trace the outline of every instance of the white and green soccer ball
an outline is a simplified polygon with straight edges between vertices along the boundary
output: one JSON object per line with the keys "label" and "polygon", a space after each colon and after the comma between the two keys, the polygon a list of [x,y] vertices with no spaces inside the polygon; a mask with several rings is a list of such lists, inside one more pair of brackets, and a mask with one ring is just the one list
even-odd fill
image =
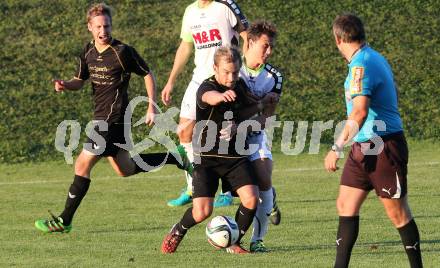
{"label": "white and green soccer ball", "polygon": [[239,229],[237,224],[234,219],[228,216],[216,216],[209,221],[206,228],[206,233],[208,240],[210,244],[217,248],[225,248],[230,246],[236,243],[238,239],[239,235]]}

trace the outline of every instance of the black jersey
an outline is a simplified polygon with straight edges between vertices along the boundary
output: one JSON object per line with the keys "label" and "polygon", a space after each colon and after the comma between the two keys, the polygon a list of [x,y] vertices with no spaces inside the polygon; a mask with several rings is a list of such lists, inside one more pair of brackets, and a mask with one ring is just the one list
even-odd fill
{"label": "black jersey", "polygon": [[94,107],[94,120],[104,120],[110,123],[118,121],[123,117],[126,108],[128,104],[128,95],[127,90],[129,83],[131,73],[133,72],[141,76],[145,76],[149,73],[149,69],[146,63],[139,55],[134,48],[113,38],[108,48],[101,52],[96,49],[93,41],[89,42],[85,47],[79,58],[79,64],[77,73],[75,78],[83,80],[90,79],[92,84]]}
{"label": "black jersey", "polygon": [[[203,156],[241,156],[239,152],[237,152],[235,147],[236,139],[235,135],[229,142],[225,141],[220,141],[220,132],[223,122],[230,120],[238,124],[237,116],[241,108],[252,104],[255,102],[247,95],[248,90],[245,83],[241,78],[235,85],[234,90],[237,96],[235,102],[222,102],[216,106],[212,106],[202,101],[202,95],[209,91],[217,91],[222,93],[228,90],[228,89],[218,83],[214,77],[205,80],[200,86],[197,92],[196,123],[200,124],[200,121],[206,122],[206,120],[210,121],[211,123],[202,124],[196,131],[195,141],[196,145],[194,148],[196,154]],[[205,148],[206,144],[212,142],[206,140],[214,138],[209,129],[213,123],[217,128],[215,132],[215,143],[212,149],[206,152],[200,153],[198,148]],[[220,147],[225,148],[223,143],[227,142],[228,146],[226,151],[219,150]],[[246,133],[239,133],[239,134],[246,136]]]}

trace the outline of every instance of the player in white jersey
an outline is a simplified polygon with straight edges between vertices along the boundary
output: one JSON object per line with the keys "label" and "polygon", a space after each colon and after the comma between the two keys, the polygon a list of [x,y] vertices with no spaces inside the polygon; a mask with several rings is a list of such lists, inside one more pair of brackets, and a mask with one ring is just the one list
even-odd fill
{"label": "player in white jersey", "polygon": [[[192,135],[196,117],[196,92],[202,82],[214,74],[213,70],[214,60],[214,53],[219,47],[227,45],[238,45],[239,41],[239,34],[246,41],[246,30],[248,26],[247,20],[236,3],[232,0],[197,0],[187,7],[184,14],[180,36],[182,40],[176,53],[174,63],[166,85],[162,91],[161,95],[163,103],[166,105],[170,104],[174,85],[178,75],[182,72],[190,57],[194,46],[195,52],[195,67],[192,78],[185,92],[181,106],[178,134],[181,145],[183,145],[191,161],[193,162]],[[168,206],[180,206],[185,204],[191,202],[192,182],[191,176],[187,172],[187,189],[181,194],[179,198],[168,202]]]}
{"label": "player in white jersey", "polygon": [[[250,91],[256,96],[260,98],[269,95],[278,102],[281,92],[283,79],[281,73],[266,62],[272,53],[275,41],[277,35],[277,31],[274,25],[265,21],[257,21],[250,26],[247,32],[248,42],[248,47],[244,54],[244,63],[240,70],[240,76],[246,83]],[[251,252],[268,252],[262,241],[268,229],[269,216],[271,212],[275,214],[275,221],[271,219],[274,224],[279,224],[280,214],[278,207],[274,203],[274,191],[272,187],[272,159],[271,148],[268,147],[266,133],[263,131],[250,132],[247,138],[247,142],[251,147],[254,144],[258,145],[258,150],[248,157],[251,162],[257,176],[257,181],[259,188],[259,201],[256,214],[253,223],[253,233],[250,248]],[[255,119],[264,124],[266,117],[274,114],[274,110],[269,114],[263,115]]]}

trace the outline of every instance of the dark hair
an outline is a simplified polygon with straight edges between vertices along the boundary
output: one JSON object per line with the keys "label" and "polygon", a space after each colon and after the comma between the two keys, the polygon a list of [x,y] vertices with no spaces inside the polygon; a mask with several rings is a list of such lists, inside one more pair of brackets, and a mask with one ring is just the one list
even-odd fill
{"label": "dark hair", "polygon": [[239,67],[241,67],[242,63],[242,59],[238,48],[234,46],[223,46],[216,50],[216,51],[214,55],[214,63],[217,67],[221,59],[224,59],[226,62],[231,63],[239,62]]}
{"label": "dark hair", "polygon": [[247,36],[248,40],[252,40],[255,41],[259,39],[263,34],[265,34],[270,38],[276,38],[277,34],[277,30],[275,25],[272,23],[268,21],[260,20],[258,20],[253,23],[252,23],[247,31]]}
{"label": "dark hair", "polygon": [[356,42],[360,42],[360,43],[364,42],[366,38],[363,24],[360,18],[353,14],[348,13],[337,16],[333,23],[333,31],[336,37],[341,39],[343,41],[349,43]]}
{"label": "dark hair", "polygon": [[91,22],[89,21],[94,17],[99,16],[106,15],[110,18],[110,22],[112,22],[112,15],[111,8],[107,5],[104,3],[93,4],[88,10],[87,15],[87,22]]}

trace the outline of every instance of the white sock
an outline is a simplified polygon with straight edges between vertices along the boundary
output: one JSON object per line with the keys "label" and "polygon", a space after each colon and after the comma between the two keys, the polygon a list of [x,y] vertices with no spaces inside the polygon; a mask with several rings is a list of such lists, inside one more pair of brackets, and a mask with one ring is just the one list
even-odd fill
{"label": "white sock", "polygon": [[191,175],[186,171],[185,170],[185,174],[187,185],[187,194],[192,195],[192,183],[193,179]]}
{"label": "white sock", "polygon": [[187,156],[190,161],[190,162],[194,162],[194,154],[193,149],[192,142],[188,142],[190,143],[180,143],[184,148],[187,154]]}
{"label": "white sock", "polygon": [[[194,159],[192,142],[188,142],[190,143],[182,143],[180,144],[184,147],[187,154],[188,159],[192,162],[194,162]],[[187,184],[187,192],[188,194],[192,194],[192,183],[193,179],[192,176],[185,171],[185,175]]]}
{"label": "white sock", "polygon": [[222,195],[226,195],[227,196],[232,197],[231,191],[227,191],[229,192],[223,192],[225,193],[221,192]]}
{"label": "white sock", "polygon": [[253,231],[252,235],[251,242],[255,242],[257,240],[262,240],[266,234],[268,230],[269,216],[273,206],[273,196],[272,187],[267,191],[259,191],[259,201],[254,219],[253,220]]}

